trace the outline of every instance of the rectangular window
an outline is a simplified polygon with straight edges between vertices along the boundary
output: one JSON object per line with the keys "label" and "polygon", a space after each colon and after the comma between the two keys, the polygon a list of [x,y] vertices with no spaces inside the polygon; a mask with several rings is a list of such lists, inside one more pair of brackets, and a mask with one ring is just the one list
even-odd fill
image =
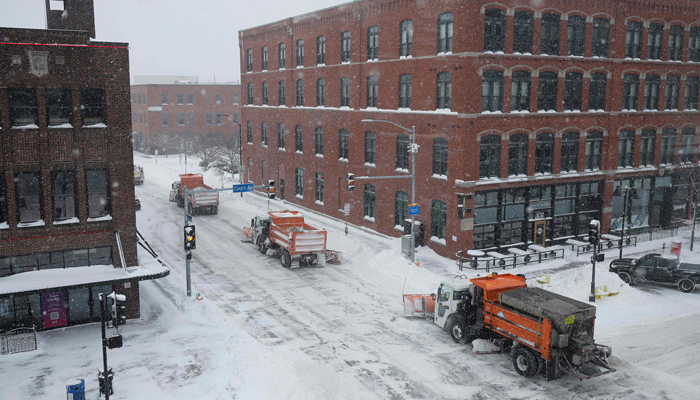
{"label": "rectangular window", "polygon": [[167,113],[162,113],[162,126],[169,126],[169,114]]}
{"label": "rectangular window", "polygon": [[248,120],[246,126],[247,143],[250,144],[254,143],[253,142],[253,134],[252,121]]}
{"label": "rectangular window", "polygon": [[77,217],[76,186],[76,175],[74,171],[52,171],[52,179],[53,221],[62,221],[71,219]]}
{"label": "rectangular window", "polygon": [[431,210],[431,238],[435,238],[443,240],[446,238],[446,224],[447,220],[446,205],[443,201],[437,200],[433,200]]}
{"label": "rectangular window", "polygon": [[110,213],[109,182],[107,170],[101,169],[95,170],[86,170],[86,186],[88,209],[88,218],[97,218],[106,216],[111,214]]}
{"label": "rectangular window", "polygon": [[623,131],[619,133],[618,154],[618,167],[620,168],[629,167],[633,166],[634,145],[635,135],[635,131]]}
{"label": "rectangular window", "polygon": [[46,89],[47,114],[49,126],[54,126],[66,124],[70,124],[72,117],[72,101],[70,89]]}
{"label": "rectangular window", "polygon": [[403,229],[404,222],[408,217],[408,194],[402,191],[397,191],[395,194],[395,226]]}
{"label": "rectangular window", "polygon": [[264,105],[268,105],[269,98],[268,95],[268,84],[267,82],[263,82],[262,85],[262,104]]}
{"label": "rectangular window", "polygon": [[317,88],[316,92],[317,96],[317,107],[321,107],[325,106],[325,80],[322,78],[317,80]]}
{"label": "rectangular window", "polygon": [[322,35],[317,37],[317,65],[325,65],[326,45],[325,41],[325,37],[326,36]]}
{"label": "rectangular window", "polygon": [[369,183],[364,186],[364,202],[363,213],[364,217],[373,220],[375,216],[375,199],[376,201],[375,187]]}
{"label": "rectangular window", "polygon": [[161,105],[168,105],[168,94],[161,94]]}
{"label": "rectangular window", "polygon": [[296,125],[295,130],[295,151],[300,153],[303,152],[303,130],[301,126],[302,125]]}
{"label": "rectangular window", "polygon": [[315,130],[315,154],[317,155],[321,155],[321,157],[324,153],[324,137],[323,128],[318,126]]}
{"label": "rectangular window", "polygon": [[[262,122],[261,125],[261,142],[263,146],[267,146],[268,144],[268,127],[266,122]],[[249,139],[248,143],[252,144],[253,142],[252,126],[252,122],[248,120],[249,124]]]}
{"label": "rectangular window", "polygon": [[262,65],[261,68],[264,72],[268,69],[268,50],[267,46],[263,46],[261,49],[261,61]]}
{"label": "rectangular window", "polygon": [[193,125],[195,125],[195,120],[194,113],[188,113],[188,124],[192,126]]}
{"label": "rectangular window", "polygon": [[341,107],[349,107],[350,105],[350,78],[344,77],[342,78],[341,79],[341,96],[340,103]]}
{"label": "rectangular window", "polygon": [[215,116],[216,125],[222,125],[222,114],[220,113],[216,113]]}
{"label": "rectangular window", "polygon": [[673,75],[669,75],[666,79],[665,102],[665,110],[670,110],[677,111],[679,108],[680,78],[679,76]]}
{"label": "rectangular window", "polygon": [[685,128],[682,132],[681,142],[680,159],[680,163],[688,163],[693,162],[694,152],[694,144],[695,130],[692,128]]}
{"label": "rectangular window", "polygon": [[642,37],[643,27],[641,22],[637,21],[629,21],[627,25],[627,29],[625,47],[625,57],[632,59],[640,59],[641,57]]}
{"label": "rectangular window", "polygon": [[246,66],[247,72],[252,72],[253,70],[253,50],[251,49],[247,49],[246,58]]}
{"label": "rectangular window", "polygon": [[285,149],[285,128],[284,124],[278,124],[278,148],[281,149]]}
{"label": "rectangular window", "polygon": [[660,150],[660,164],[673,164],[674,159],[676,132],[674,129],[664,129],[662,133],[661,145]]}
{"label": "rectangular window", "polygon": [[[8,220],[7,209],[7,194],[5,180],[5,173],[0,173],[0,225],[7,224]],[[1,271],[0,274],[1,276]]]}
{"label": "rectangular window", "polygon": [[324,185],[323,174],[319,172],[316,173],[315,185],[315,189],[316,201],[322,203],[324,202]]}
{"label": "rectangular window", "polygon": [[514,32],[513,36],[514,40],[513,47],[513,52],[523,54],[532,54],[533,34],[533,13],[526,11],[517,11],[514,15]]}
{"label": "rectangular window", "polygon": [[[193,98],[193,94],[187,94],[187,104],[189,105],[193,105],[194,103]],[[233,102],[236,103],[238,102]],[[237,96],[236,94],[235,96]]]}
{"label": "rectangular window", "polygon": [[376,133],[369,131],[365,133],[365,164],[375,165],[376,161]]}
{"label": "rectangular window", "polygon": [[341,35],[341,63],[347,63],[351,61],[351,35],[350,31],[343,31]]}
{"label": "rectangular window", "polygon": [[296,81],[296,106],[301,108],[304,104],[304,86],[303,81],[304,80],[300,79]]}
{"label": "rectangular window", "polygon": [[437,75],[436,100],[436,107],[438,110],[443,109],[451,109],[451,94],[452,84],[451,73],[447,72],[442,72]]}
{"label": "rectangular window", "polygon": [[399,99],[398,108],[404,108],[409,109],[411,108],[412,86],[412,76],[408,74],[404,74],[400,76],[399,89]]}
{"label": "rectangular window", "polygon": [[700,27],[697,26],[690,29],[689,40],[689,54],[688,61],[693,62],[700,62]]}
{"label": "rectangular window", "polygon": [[409,165],[409,152],[408,154],[409,146],[409,136],[405,134],[399,134],[396,139],[396,169],[408,171]]}
{"label": "rectangular window", "polygon": [[447,176],[448,156],[448,143],[447,139],[441,138],[435,138],[433,145],[433,175]]}
{"label": "rectangular window", "polygon": [[684,110],[698,110],[698,106],[699,82],[699,78],[696,76],[688,76],[686,82],[685,93]]}
{"label": "rectangular window", "polygon": [[185,113],[178,113],[177,118],[178,116],[178,125],[181,126],[185,125]]}
{"label": "rectangular window", "polygon": [[502,111],[503,74],[503,71],[489,70],[484,72],[482,82],[482,112],[491,112]]}
{"label": "rectangular window", "polygon": [[303,170],[300,168],[296,168],[295,175],[295,192],[296,196],[303,197]]}
{"label": "rectangular window", "polygon": [[366,90],[367,98],[367,105],[366,103],[367,108],[377,108],[378,104],[378,76],[368,76],[367,79],[367,86]]}
{"label": "rectangular window", "polygon": [[652,166],[654,163],[654,156],[656,135],[656,131],[653,129],[647,129],[642,131],[640,143],[640,157],[639,166]]}
{"label": "rectangular window", "polygon": [[296,43],[296,67],[299,68],[303,68],[304,64],[304,40],[302,39],[298,39]]}
{"label": "rectangular window", "polygon": [[622,110],[633,111],[637,111],[638,97],[638,90],[639,84],[638,79],[638,75],[632,74],[628,74],[624,76],[623,85],[623,99]]}
{"label": "rectangular window", "polygon": [[37,101],[35,89],[10,89],[10,109],[12,126],[20,126],[37,125],[38,121],[37,112]]}
{"label": "rectangular window", "polygon": [[339,159],[348,161],[348,148],[349,134],[348,130],[344,129],[339,129]]}
{"label": "rectangular window", "polygon": [[409,19],[402,21],[400,25],[400,35],[399,52],[399,56],[402,57],[412,56],[413,44],[413,21]]}
{"label": "rectangular window", "polygon": [[249,83],[251,82],[247,83],[247,104],[251,105],[254,104],[254,92],[253,83]]}
{"label": "rectangular window", "polygon": [[683,50],[684,28],[679,25],[672,25],[669,34],[669,60],[674,61],[681,61],[682,59]]}
{"label": "rectangular window", "polygon": [[597,18],[593,21],[592,44],[592,53],[593,57],[609,58],[609,46],[610,24],[609,20],[602,18]]}
{"label": "rectangular window", "polygon": [[285,106],[286,102],[286,92],[285,81],[279,81],[278,86],[278,95],[279,103],[278,101],[279,106]]}
{"label": "rectangular window", "polygon": [[239,103],[239,99],[240,97],[238,93],[234,93],[232,99],[233,105],[238,105]]}
{"label": "rectangular window", "polygon": [[206,115],[206,124],[209,125],[213,125],[213,113],[209,112],[207,112]]}
{"label": "rectangular window", "polygon": [[176,97],[177,105],[184,105],[184,94],[177,94]]}
{"label": "rectangular window", "polygon": [[377,25],[367,28],[367,60],[378,60],[378,33],[379,29]]}
{"label": "rectangular window", "polygon": [[284,42],[280,42],[278,46],[278,68],[281,69],[285,69],[285,65],[286,65],[285,61],[286,57],[286,45]]}
{"label": "rectangular window", "polygon": [[42,191],[41,177],[39,172],[24,172],[15,174],[15,185],[17,203],[18,219],[18,223],[31,223],[41,221],[43,218],[41,195]]}
{"label": "rectangular window", "polygon": [[221,102],[221,95],[219,94],[215,94],[215,105],[219,105],[223,104]]}
{"label": "rectangular window", "polygon": [[452,52],[453,32],[453,14],[449,12],[445,12],[438,16],[437,49],[438,54],[450,53]]}
{"label": "rectangular window", "polygon": [[86,126],[106,123],[106,114],[105,110],[106,102],[104,89],[84,89],[82,92],[82,104],[81,109],[83,126]]}

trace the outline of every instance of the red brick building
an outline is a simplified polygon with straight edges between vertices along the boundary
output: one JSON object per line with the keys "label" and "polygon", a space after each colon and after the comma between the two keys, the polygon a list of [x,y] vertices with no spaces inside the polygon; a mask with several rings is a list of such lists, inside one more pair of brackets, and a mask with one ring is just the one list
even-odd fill
{"label": "red brick building", "polygon": [[160,154],[172,154],[180,151],[182,138],[189,136],[194,137],[214,136],[226,139],[234,138],[239,139],[240,85],[231,83],[211,84],[200,84],[196,76],[187,77],[169,76],[135,76],[131,91],[133,141],[138,150],[151,154],[158,148]]}
{"label": "red brick building", "polygon": [[620,230],[623,197],[612,195],[617,185],[635,187],[639,198],[631,201],[631,225],[638,234],[664,228],[689,215],[691,172],[698,169],[698,79],[700,75],[700,2],[688,0],[654,1],[507,1],[439,2],[363,0],[239,31],[243,96],[244,161],[254,182],[277,179],[282,198],[336,217],[346,202],[352,205],[349,221],[395,236],[407,215],[411,179],[359,181],[354,192],[346,190],[346,173],[367,176],[408,174],[410,167],[405,149],[410,139],[403,130],[386,123],[362,123],[362,119],[387,120],[416,131],[418,144],[416,197],[430,248],[446,256],[469,248],[502,250],[531,243],[547,245],[585,234],[589,219],[601,219],[603,232]]}
{"label": "red brick building", "polygon": [[[168,275],[168,268],[146,268],[125,272],[120,268],[138,266],[134,203],[132,146],[130,141],[129,56],[127,43],[109,43],[92,40],[89,32],[94,32],[94,20],[92,16],[78,21],[63,21],[76,31],[0,28],[0,58],[7,61],[0,64],[0,214],[0,330],[35,325],[39,330],[99,320],[98,293],[115,291],[127,295],[127,317],[139,317],[139,281]],[[65,0],[65,8],[71,12],[76,0]],[[81,0],[78,9],[89,2]]]}

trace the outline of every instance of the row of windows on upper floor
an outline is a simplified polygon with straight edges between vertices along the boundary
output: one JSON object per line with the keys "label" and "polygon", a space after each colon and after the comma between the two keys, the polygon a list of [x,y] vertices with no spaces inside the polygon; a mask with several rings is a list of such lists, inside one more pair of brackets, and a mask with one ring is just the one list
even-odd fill
{"label": "row of windows on upper floor", "polygon": [[[494,8],[486,10],[484,30],[484,52],[497,53],[505,52],[506,36],[506,13],[502,10]],[[527,11],[517,11],[514,15],[512,30],[513,42],[512,52],[516,54],[533,54],[534,13]],[[541,28],[539,55],[560,55],[561,29],[561,15],[554,13],[545,13],[540,20]],[[588,25],[584,17],[575,15],[568,17],[565,38],[567,56],[585,56],[586,52],[586,30]],[[593,57],[608,58],[611,28],[610,20],[603,18],[595,18],[589,26],[592,30],[590,52]],[[641,21],[628,21],[625,39],[625,58],[641,59],[644,29]],[[451,53],[453,40],[453,13],[446,12],[438,15],[438,22],[436,54]],[[664,52],[664,25],[660,23],[650,23],[647,34],[647,60],[661,60]],[[683,61],[684,56],[685,26],[677,24],[669,28],[667,60],[672,61]],[[413,56],[413,20],[408,19],[400,22],[398,57],[403,58]],[[379,60],[379,27],[375,25],[367,28],[367,61]],[[689,38],[687,61],[700,63],[700,27],[693,27],[688,30]],[[351,31],[343,31],[340,36],[341,44],[340,63],[351,63]],[[326,35],[321,35],[316,38],[316,65],[326,65]],[[304,67],[304,39],[297,39],[295,51],[295,67],[299,68]],[[286,69],[286,43],[282,42],[278,44],[278,69]],[[268,71],[268,47],[264,45],[261,49],[261,71]],[[253,72],[253,49],[249,47],[246,51],[246,72]]]}
{"label": "row of windows on upper floor", "polygon": [[[440,200],[432,200],[431,217],[431,237],[444,241],[446,230],[447,215],[446,214],[447,206],[445,202]],[[374,222],[376,209],[376,189],[374,185],[370,184],[365,184],[363,188],[363,216],[365,220]],[[408,196],[406,192],[402,191],[395,191],[395,209],[394,218],[395,226],[402,227],[405,220],[408,216]],[[316,204],[320,205],[324,205],[325,195],[325,187],[324,176],[322,172],[316,172],[314,176],[314,191]],[[295,168],[295,196],[300,199],[304,199],[304,188],[305,184],[303,168]]]}
{"label": "row of windows on upper floor", "polygon": [[[580,136],[578,132],[567,132],[563,134],[560,146],[555,144],[554,135],[546,132],[538,134],[535,141],[535,160],[528,160],[529,136],[524,134],[517,134],[510,136],[507,151],[508,158],[507,176],[528,175],[528,164],[534,167],[534,174],[548,174],[554,172],[554,154],[561,154],[560,172],[568,172],[600,170],[602,166],[603,142],[603,133],[598,131],[590,131],[585,138],[584,159],[579,163],[580,148]],[[618,144],[618,168],[625,168],[672,164],[693,162],[696,152],[694,128],[684,128],[680,137],[680,144],[676,146],[677,130],[672,128],[662,130],[659,140],[661,144],[657,150],[657,129],[642,129],[638,151],[638,162],[635,163],[635,146],[636,134],[634,130],[624,130],[619,133]],[[482,138],[480,144],[480,179],[502,178],[501,171],[502,140],[500,135],[489,135]]]}
{"label": "row of windows on upper floor", "polygon": [[[579,166],[579,134],[575,132],[566,132],[560,145],[555,147],[554,134],[545,132],[537,135],[535,142],[535,159],[528,159],[529,135],[517,134],[510,136],[508,151],[508,176],[528,175],[528,165],[534,166],[534,173],[546,174],[553,173],[554,157],[555,152],[561,154],[561,172],[577,172],[581,167],[585,170],[600,170],[602,166],[603,144],[603,133],[599,131],[590,131],[585,138],[584,164]],[[668,128],[663,130],[659,151],[659,164],[687,163],[694,161],[695,147],[695,128],[683,128],[680,145],[676,146],[677,129]],[[501,136],[489,135],[480,140],[480,178],[497,178],[501,176]],[[625,130],[619,133],[618,168],[634,167],[635,131]],[[432,172],[434,176],[447,177],[448,147],[448,140],[444,138],[434,138],[433,143]],[[646,129],[642,131],[639,162],[637,166],[645,166],[654,165],[655,159],[656,129]],[[409,135],[401,134],[396,137],[395,157],[397,170],[409,171]],[[377,149],[376,133],[368,130],[365,134],[364,159],[365,165],[376,165]],[[341,128],[338,133],[338,160],[349,161],[349,131]],[[314,155],[324,158],[325,142],[323,127],[316,127],[314,131]],[[302,124],[294,127],[294,148],[296,153],[304,153],[304,136]],[[283,122],[277,125],[277,149],[286,150],[286,137],[288,133]],[[263,147],[268,147],[268,122],[261,122],[260,142]],[[247,121],[247,144],[253,144],[253,121]]]}
{"label": "row of windows on upper floor", "polygon": [[[195,125],[195,113],[177,113],[177,125],[180,126],[188,125],[193,126]],[[229,117],[230,116],[219,113],[205,112],[206,120],[206,125],[223,125],[223,116]],[[147,125],[147,114],[140,112],[133,112],[133,123]],[[170,120],[169,113],[161,113],[161,122],[162,126],[170,126]],[[232,113],[231,117],[235,124],[239,122],[239,113]]]}
{"label": "row of windows on upper floor", "polygon": [[[185,101],[185,94],[176,94],[176,101],[175,105],[194,105],[194,94],[186,94],[186,104]],[[146,104],[146,94],[140,94],[132,93],[132,104]],[[161,105],[171,105],[168,101],[168,94],[164,93],[161,96]],[[215,94],[214,105],[222,105],[222,98],[221,94]],[[235,93],[232,96],[232,105],[239,105],[239,94]]]}
{"label": "row of windows on upper floor", "polygon": [[[668,75],[665,80],[665,92],[662,104],[659,100],[661,93],[661,80],[659,75],[650,74],[645,77],[643,110],[668,110],[698,110],[699,87],[699,76],[690,75],[686,79],[684,103],[680,105],[681,91],[681,77],[677,75]],[[481,107],[482,113],[503,112],[504,72],[497,70],[488,70],[483,73]],[[548,71],[539,73],[537,93],[537,112],[549,112],[562,111],[558,104],[559,79],[557,73]],[[515,71],[512,75],[510,87],[510,112],[529,112],[531,108],[531,89],[532,77],[529,71]],[[584,103],[584,75],[579,72],[568,72],[564,78],[564,111],[581,111]],[[607,85],[607,75],[602,73],[591,74],[587,103],[589,111],[606,111]],[[436,75],[436,110],[452,110],[452,73],[442,72]],[[623,97],[622,110],[638,110],[639,74],[627,73],[623,80]],[[412,109],[412,76],[408,74],[399,75],[397,109]],[[379,80],[378,76],[372,75],[366,78],[366,108],[378,108]],[[341,77],[340,107],[350,107],[350,96],[351,80],[347,77]],[[316,107],[326,107],[326,80],[321,78],[316,81]],[[300,107],[305,106],[304,79],[297,79],[294,106]],[[278,81],[278,104],[286,107],[286,81]],[[269,82],[262,82],[261,105],[269,105]],[[247,104],[254,105],[254,85],[250,81],[247,85]]]}
{"label": "row of windows on upper floor", "polygon": [[[38,171],[15,173],[13,178],[14,188],[14,199],[9,194],[6,186],[5,173],[0,173],[0,207],[0,226],[8,227],[8,202],[15,201],[18,227],[43,225],[44,218],[44,199],[50,198],[54,224],[69,223],[77,223],[78,211],[78,176],[74,170],[57,170],[50,173],[50,181],[48,185],[42,183],[44,174]],[[105,169],[85,170],[84,182],[86,189],[84,201],[87,206],[87,217],[91,219],[96,218],[102,218],[110,215],[109,172]],[[49,191],[45,196],[44,191]]]}
{"label": "row of windows on upper floor", "polygon": [[[75,107],[72,98],[72,89],[60,88],[45,88],[45,95],[38,99],[36,89],[32,88],[24,89],[17,89],[11,88],[9,92],[9,103],[10,115],[9,127],[36,127],[45,121],[39,121],[38,108],[38,101],[45,103],[46,111],[46,125],[50,127],[63,126],[67,127],[72,124]],[[106,123],[105,89],[80,89],[80,113],[82,126],[92,126]],[[3,121],[0,119],[0,126],[4,126]]]}

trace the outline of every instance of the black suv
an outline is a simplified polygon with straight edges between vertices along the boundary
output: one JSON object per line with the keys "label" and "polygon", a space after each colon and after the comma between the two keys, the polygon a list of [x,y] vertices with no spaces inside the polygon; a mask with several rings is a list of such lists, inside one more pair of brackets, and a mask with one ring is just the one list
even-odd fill
{"label": "black suv", "polygon": [[678,257],[654,253],[636,259],[632,258],[625,258],[613,260],[610,264],[609,271],[617,274],[626,284],[633,285],[640,282],[651,282],[676,285],[681,292],[685,293],[689,293],[693,291],[696,284],[700,284],[700,264],[696,264],[680,263]]}

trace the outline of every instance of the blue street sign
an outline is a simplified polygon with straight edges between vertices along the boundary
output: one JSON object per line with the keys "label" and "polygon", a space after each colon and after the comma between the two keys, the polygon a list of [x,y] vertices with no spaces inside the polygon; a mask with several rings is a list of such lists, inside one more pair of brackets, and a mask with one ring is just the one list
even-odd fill
{"label": "blue street sign", "polygon": [[420,205],[418,204],[412,204],[410,205],[409,206],[409,216],[416,215],[420,215]]}
{"label": "blue street sign", "polygon": [[192,216],[188,214],[187,215],[187,220],[190,222],[194,221],[193,220]]}
{"label": "blue street sign", "polygon": [[236,193],[249,192],[254,190],[254,185],[253,183],[249,183],[247,184],[243,184],[233,185],[233,193]]}

